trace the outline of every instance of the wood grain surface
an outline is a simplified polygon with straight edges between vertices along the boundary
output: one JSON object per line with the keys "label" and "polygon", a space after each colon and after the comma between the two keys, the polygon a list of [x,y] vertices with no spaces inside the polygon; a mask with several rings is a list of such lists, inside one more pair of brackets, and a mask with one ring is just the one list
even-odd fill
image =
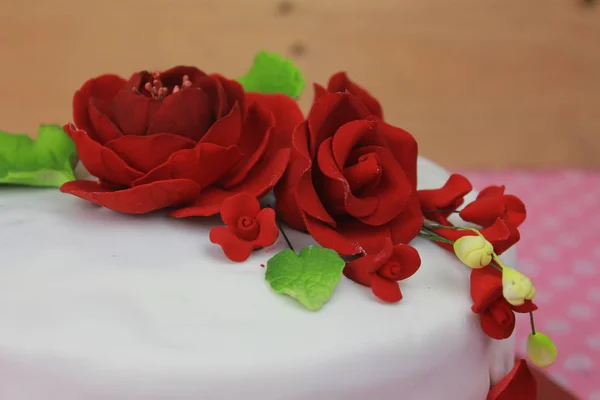
{"label": "wood grain surface", "polygon": [[[472,167],[535,166],[600,166],[600,7],[588,6],[584,0],[359,0],[122,0],[118,2],[78,0],[3,0],[0,4],[0,72],[0,129],[33,133],[39,123],[63,123],[70,120],[71,94],[88,78],[108,71],[126,75],[135,70],[166,68],[175,64],[193,64],[209,72],[217,71],[233,78],[246,70],[258,48],[279,51],[295,59],[309,80],[324,83],[330,74],[343,69],[381,100],[388,121],[412,132],[420,140],[421,153],[449,166]],[[309,106],[312,95],[310,86],[301,99],[304,110]]]}

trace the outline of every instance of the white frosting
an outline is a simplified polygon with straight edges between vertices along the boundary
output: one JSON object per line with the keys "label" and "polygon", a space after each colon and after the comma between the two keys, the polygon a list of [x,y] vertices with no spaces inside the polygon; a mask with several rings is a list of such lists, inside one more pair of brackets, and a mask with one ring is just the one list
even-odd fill
{"label": "white frosting", "polygon": [[[329,303],[318,313],[309,312],[291,299],[274,293],[264,281],[264,265],[272,255],[286,246],[281,237],[276,246],[256,253],[245,263],[230,263],[208,239],[208,231],[218,220],[174,220],[161,213],[142,217],[121,215],[51,189],[1,187],[0,200],[0,398],[14,400],[200,400],[269,400],[404,399],[485,400],[491,379],[498,380],[513,368],[513,340],[492,341],[483,334],[476,316],[470,310],[468,269],[453,256],[421,238],[412,242],[422,256],[422,268],[410,279],[400,283],[405,298],[398,304],[381,304],[368,289],[343,278]],[[440,187],[448,174],[427,160],[419,160],[420,188]],[[312,243],[309,236],[287,229],[296,249]],[[508,265],[514,265],[514,253],[504,256]]]}

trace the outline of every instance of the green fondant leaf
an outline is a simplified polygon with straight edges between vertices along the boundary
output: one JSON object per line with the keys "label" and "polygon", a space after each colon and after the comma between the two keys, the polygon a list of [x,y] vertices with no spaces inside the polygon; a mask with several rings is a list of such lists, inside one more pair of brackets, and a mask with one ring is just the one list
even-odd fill
{"label": "green fondant leaf", "polygon": [[0,184],[5,184],[49,187],[58,187],[67,182],[75,180],[73,169],[77,161],[76,147],[70,138],[58,125],[40,125],[37,139],[33,140],[26,135],[18,134],[9,134],[0,130]]}
{"label": "green fondant leaf", "polygon": [[317,246],[309,246],[302,249],[299,255],[289,249],[283,250],[268,260],[265,278],[275,292],[290,296],[298,301],[311,311],[317,311],[329,300],[341,278],[345,262],[335,251]]}
{"label": "green fondant leaf", "polygon": [[256,92],[269,94],[282,93],[296,99],[301,95],[305,85],[305,81],[298,67],[292,61],[285,59],[280,54],[261,51],[256,56],[252,66],[248,73],[236,79],[244,88],[247,92]]}

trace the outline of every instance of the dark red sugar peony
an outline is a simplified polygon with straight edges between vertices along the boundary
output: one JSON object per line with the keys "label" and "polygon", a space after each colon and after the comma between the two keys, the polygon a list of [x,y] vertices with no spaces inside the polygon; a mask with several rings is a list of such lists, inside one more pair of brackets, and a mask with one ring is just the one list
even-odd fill
{"label": "dark red sugar peony", "polygon": [[295,128],[292,135],[292,152],[288,171],[275,190],[279,212],[288,225],[298,230],[308,231],[320,245],[334,250],[343,255],[353,255],[361,253],[382,236],[390,238],[392,244],[407,243],[419,233],[423,220],[416,189],[417,143],[408,132],[385,123],[376,112],[372,97],[344,76],[344,85],[338,86],[345,91],[333,93],[322,88],[317,90],[317,97],[305,121]]}
{"label": "dark red sugar peony", "polygon": [[133,74],[129,80],[113,75],[104,75],[86,82],[74,95],[73,104],[74,123],[64,127],[75,143],[81,162],[99,181],[74,181],[63,185],[61,190],[119,212],[141,214],[167,207],[179,207],[174,216],[208,215],[217,214],[223,200],[237,193],[246,192],[256,197],[262,196],[272,188],[285,171],[289,157],[289,135],[281,137],[283,130],[277,128],[279,119],[290,125],[303,119],[293,100],[283,95],[270,95],[270,99],[276,98],[278,107],[272,110],[257,102],[261,95],[248,96],[237,82],[215,74],[208,75],[194,67],[178,66],[160,73],[141,72]]}
{"label": "dark red sugar peony", "polygon": [[527,299],[522,306],[513,306],[503,297],[502,288],[502,273],[491,266],[489,266],[479,269],[474,269],[471,271],[470,284],[470,290],[473,301],[472,311],[479,315],[482,329],[489,337],[496,339],[506,339],[513,333],[516,322],[514,312],[523,313],[528,313],[536,310],[537,306]]}
{"label": "dark red sugar peony", "polygon": [[274,244],[279,234],[275,219],[275,211],[270,208],[261,209],[259,203],[254,196],[246,193],[241,193],[228,198],[223,203],[220,211],[222,219],[226,226],[213,227],[210,232],[210,242],[220,245],[225,255],[232,261],[241,262],[247,260],[253,250],[267,247]]}
{"label": "dark red sugar peony", "polygon": [[409,278],[419,269],[421,261],[418,251],[414,248],[406,244],[401,244],[393,245],[391,239],[386,237],[382,242],[379,249],[369,249],[366,255],[355,260],[348,262],[343,272],[346,277],[356,282],[366,286],[371,287],[373,294],[383,301],[393,303],[402,300],[402,293],[400,289],[399,281]]}

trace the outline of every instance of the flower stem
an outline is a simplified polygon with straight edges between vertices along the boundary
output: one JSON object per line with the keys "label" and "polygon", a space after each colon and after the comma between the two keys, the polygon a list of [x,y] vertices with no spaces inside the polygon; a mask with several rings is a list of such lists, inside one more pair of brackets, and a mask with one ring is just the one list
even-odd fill
{"label": "flower stem", "polygon": [[534,321],[533,312],[530,312],[530,323],[532,331],[532,335],[534,335],[536,334],[535,325]]}
{"label": "flower stem", "polygon": [[277,224],[278,228],[285,240],[287,245],[291,250],[295,252],[295,250],[291,243],[280,222],[278,220]]}

